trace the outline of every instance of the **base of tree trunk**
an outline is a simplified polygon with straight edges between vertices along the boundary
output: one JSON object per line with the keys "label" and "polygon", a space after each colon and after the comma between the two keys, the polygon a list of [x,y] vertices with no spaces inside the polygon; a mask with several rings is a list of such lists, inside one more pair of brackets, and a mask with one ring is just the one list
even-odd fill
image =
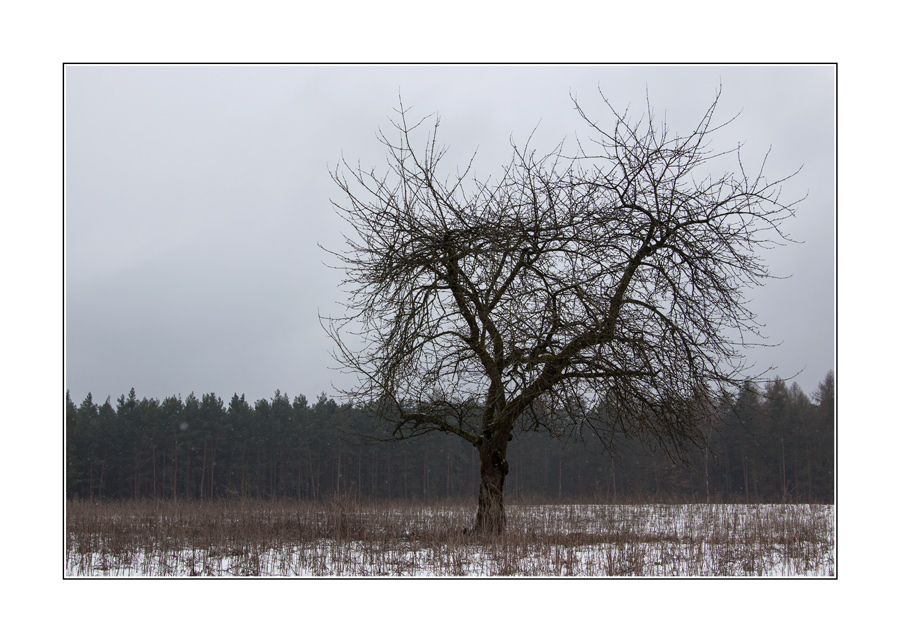
{"label": "base of tree trunk", "polygon": [[495,475],[483,475],[482,482],[479,489],[478,506],[473,533],[500,534],[505,530],[506,520],[503,499],[503,484],[505,475],[500,471]]}

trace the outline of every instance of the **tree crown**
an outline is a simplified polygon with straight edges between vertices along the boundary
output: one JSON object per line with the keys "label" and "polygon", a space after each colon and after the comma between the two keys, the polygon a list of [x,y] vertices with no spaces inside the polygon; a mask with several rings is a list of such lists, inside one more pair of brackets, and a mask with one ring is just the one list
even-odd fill
{"label": "tree crown", "polygon": [[[547,154],[513,144],[511,159],[497,178],[480,181],[468,167],[459,173],[443,175],[439,167],[446,150],[437,143],[438,118],[421,146],[413,141],[427,119],[411,123],[401,101],[392,138],[379,133],[387,152],[387,168],[380,173],[344,163],[331,175],[345,198],[334,206],[351,228],[345,251],[334,252],[346,274],[347,315],[323,320],[337,348],[334,354],[343,367],[358,375],[358,385],[347,394],[393,418],[396,436],[432,430],[450,431],[477,444],[492,426],[543,428],[554,431],[588,426],[607,433],[620,429],[677,442],[699,438],[698,425],[716,393],[742,384],[748,373],[742,350],[761,335],[744,293],[770,276],[758,249],[786,240],[778,225],[795,211],[796,203],[782,203],[780,180],[745,173],[738,147],[722,155],[709,147],[718,96],[689,135],[673,135],[649,113],[636,122],[609,106],[615,126],[605,129],[575,104],[590,133],[570,155],[559,146]],[[704,174],[712,159],[736,158],[736,168],[717,177]]]}

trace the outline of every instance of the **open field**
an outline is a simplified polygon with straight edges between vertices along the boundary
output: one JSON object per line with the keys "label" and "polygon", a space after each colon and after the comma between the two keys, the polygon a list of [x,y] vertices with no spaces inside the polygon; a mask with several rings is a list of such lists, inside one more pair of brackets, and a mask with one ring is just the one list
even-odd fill
{"label": "open field", "polygon": [[477,537],[463,532],[473,523],[474,506],[460,503],[417,504],[369,503],[338,499],[324,503],[284,501],[231,501],[196,503],[146,502],[103,503],[67,502],[64,575],[68,577],[99,576],[348,576],[352,577],[393,576],[835,576],[835,521],[833,505],[784,504],[508,505],[508,531],[500,537]]}

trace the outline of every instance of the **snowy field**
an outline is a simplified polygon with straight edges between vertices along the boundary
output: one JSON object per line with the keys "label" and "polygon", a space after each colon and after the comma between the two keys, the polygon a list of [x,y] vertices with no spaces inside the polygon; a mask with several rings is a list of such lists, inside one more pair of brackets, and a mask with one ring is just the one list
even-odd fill
{"label": "snowy field", "polygon": [[462,531],[473,522],[474,508],[462,505],[418,506],[375,506],[339,501],[321,505],[281,502],[98,505],[71,503],[67,506],[67,529],[64,576],[149,577],[335,576],[339,577],[620,576],[777,576],[800,577],[835,575],[835,519],[833,505],[771,504],[542,505],[507,507],[508,531],[500,537],[474,537]]}

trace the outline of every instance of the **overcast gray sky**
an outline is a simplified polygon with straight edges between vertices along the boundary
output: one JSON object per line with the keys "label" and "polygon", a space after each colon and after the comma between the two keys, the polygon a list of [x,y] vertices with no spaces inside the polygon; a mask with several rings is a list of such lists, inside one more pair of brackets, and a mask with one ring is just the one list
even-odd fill
{"label": "overcast gray sky", "polygon": [[828,66],[675,67],[591,66],[494,67],[340,66],[68,66],[65,75],[65,145],[66,384],[78,404],[89,391],[98,401],[134,390],[140,398],[213,392],[226,399],[237,392],[252,401],[273,396],[275,390],[311,398],[341,382],[317,315],[340,312],[339,272],[326,267],[327,255],[317,246],[340,248],[342,225],[328,200],[340,196],[327,171],[341,158],[383,167],[385,154],[375,138],[402,98],[414,115],[441,114],[441,140],[450,146],[449,170],[476,151],[479,176],[495,171],[509,158],[509,136],[522,142],[537,125],[536,145],[543,150],[584,130],[572,107],[570,92],[600,118],[609,116],[599,106],[598,86],[615,106],[642,110],[646,91],[657,117],[665,116],[671,130],[692,130],[722,84],[718,123],[741,112],[736,121],[714,136],[717,150],[744,143],[743,158],[754,170],[771,145],[766,175],[773,179],[804,168],[784,189],[787,200],[809,194],[784,229],[800,243],[766,253],[774,274],[791,275],[752,294],[752,304],[776,348],[755,350],[750,357],[762,368],[772,363],[782,377],[792,376],[810,394],[834,363],[834,70]]}

